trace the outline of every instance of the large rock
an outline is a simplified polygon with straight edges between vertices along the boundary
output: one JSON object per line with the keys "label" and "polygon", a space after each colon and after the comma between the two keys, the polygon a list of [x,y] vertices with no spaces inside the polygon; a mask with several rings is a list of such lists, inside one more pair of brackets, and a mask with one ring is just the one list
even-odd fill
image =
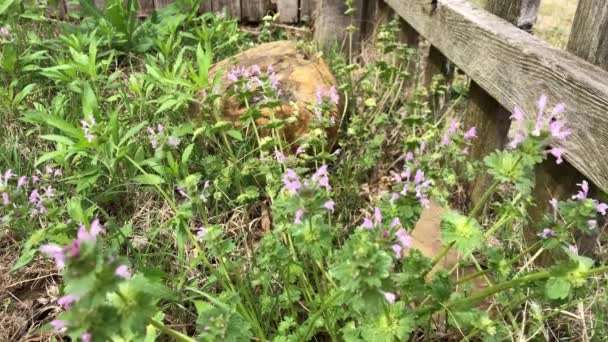
{"label": "large rock", "polygon": [[[295,123],[286,126],[282,131],[287,141],[292,143],[309,132],[314,115],[308,107],[316,103],[316,92],[319,87],[327,90],[336,85],[336,80],[329,68],[322,58],[312,55],[308,55],[297,49],[297,43],[292,41],[278,41],[260,45],[217,63],[210,71],[211,77],[220,70],[224,70],[224,74],[221,79],[221,86],[224,91],[234,84],[227,78],[228,72],[236,67],[249,68],[257,64],[263,72],[271,65],[274,69],[282,91],[282,105],[274,109],[272,114],[279,118],[285,118],[296,115],[297,119]],[[239,124],[239,117],[244,114],[246,110],[238,100],[231,98],[223,98],[222,111],[225,118]],[[336,124],[328,132],[329,142],[334,143],[341,110],[335,105],[330,114]],[[270,110],[262,110],[263,118],[256,120],[259,125],[266,124],[271,115]],[[289,103],[295,103],[297,110]]]}

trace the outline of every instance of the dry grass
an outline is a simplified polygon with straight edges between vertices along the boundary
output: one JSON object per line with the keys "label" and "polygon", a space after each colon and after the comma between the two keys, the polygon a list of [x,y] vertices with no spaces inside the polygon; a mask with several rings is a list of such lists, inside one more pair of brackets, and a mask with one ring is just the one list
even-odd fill
{"label": "dry grass", "polygon": [[[542,0],[539,12],[538,20],[536,25],[535,32],[539,37],[555,46],[562,48],[566,47],[570,33],[577,6],[577,0]],[[471,2],[483,7],[488,0],[471,0]]]}

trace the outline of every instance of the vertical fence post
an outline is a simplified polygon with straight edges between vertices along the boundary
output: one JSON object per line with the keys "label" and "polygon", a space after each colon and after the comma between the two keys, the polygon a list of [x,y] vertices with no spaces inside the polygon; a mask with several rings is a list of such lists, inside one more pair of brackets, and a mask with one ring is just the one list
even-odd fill
{"label": "vertical fence post", "polygon": [[[604,0],[579,0],[578,6],[568,44],[567,50],[590,62],[608,70],[608,3]],[[549,200],[553,198],[564,199],[576,192],[576,184],[587,178],[566,161],[560,165],[556,165],[553,159],[544,162],[536,171],[536,185],[534,191],[536,207],[529,211],[532,228],[537,227],[542,221],[543,215],[550,210]],[[580,253],[588,254],[593,251],[597,236],[584,236],[577,237],[577,243]],[[528,228],[527,240],[532,241],[537,238],[534,230]],[[597,188],[591,183],[591,193],[596,194]],[[547,258],[540,260],[541,263],[545,262]]]}
{"label": "vertical fence post", "polygon": [[[481,160],[496,149],[502,149],[506,142],[510,124],[509,115],[510,111],[501,106],[495,99],[473,81],[471,81],[469,101],[465,118],[465,128],[476,126],[479,137],[470,150],[470,158],[477,160]],[[497,0],[489,0],[487,4],[487,10],[498,16],[506,19],[513,24],[530,32],[535,22],[540,0],[515,0],[511,1]],[[474,205],[478,202],[491,181],[489,175],[479,175],[477,179],[470,185],[467,191]]]}
{"label": "vertical fence post", "polygon": [[327,49],[336,45],[344,51],[349,51],[349,33],[344,29],[352,24],[357,30],[352,33],[352,48],[353,52],[358,51],[360,44],[360,31],[359,33],[363,4],[363,0],[353,0],[353,6],[356,10],[353,15],[345,15],[346,7],[344,0],[317,0],[315,4],[314,27],[314,40],[320,48]]}

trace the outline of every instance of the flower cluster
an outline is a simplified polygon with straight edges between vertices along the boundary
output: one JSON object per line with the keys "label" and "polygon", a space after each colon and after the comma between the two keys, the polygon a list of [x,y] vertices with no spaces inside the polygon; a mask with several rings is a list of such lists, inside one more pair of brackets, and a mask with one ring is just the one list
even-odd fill
{"label": "flower cluster", "polygon": [[[315,191],[318,189],[325,189],[328,193],[331,189],[329,182],[329,174],[327,165],[323,165],[316,170],[309,180],[302,181],[295,171],[293,169],[287,168],[282,177],[283,187],[284,191],[292,196],[297,194],[304,189]],[[322,203],[323,208],[332,213],[335,209],[335,201],[328,199]],[[301,207],[295,213],[294,223],[300,224],[305,212]]]}
{"label": "flower cluster", "polygon": [[[79,259],[83,254],[84,248],[95,246],[97,238],[100,234],[105,233],[105,229],[98,219],[93,219],[88,230],[84,223],[79,224],[76,238],[66,245],[62,246],[53,243],[45,244],[40,247],[40,251],[48,257],[53,259],[58,270],[62,270],[67,266],[70,261]],[[57,304],[67,311],[71,309],[74,304],[81,300],[81,295],[76,293],[67,293],[57,299]],[[127,265],[119,264],[114,270],[114,274],[118,279],[129,280],[132,275]],[[68,327],[69,322],[64,320],[56,319],[50,322],[54,329],[58,332]],[[93,335],[89,332],[83,332],[80,337],[84,341],[91,341]]]}
{"label": "flower cluster", "polygon": [[[548,116],[546,115],[547,103],[547,97],[543,94],[537,103],[538,111],[536,118],[532,125],[527,125],[526,120],[526,116],[519,106],[515,108],[510,118],[520,125],[515,135],[508,145],[512,150],[516,148],[529,137],[541,137],[543,132],[548,132],[548,136],[553,140],[559,142],[564,141],[572,132],[566,128],[563,121],[558,119],[558,116],[566,110],[566,106],[562,103],[556,105]],[[562,156],[565,149],[558,147],[551,147],[548,152],[556,158],[556,163],[559,164],[563,162]]]}
{"label": "flower cluster", "polygon": [[[384,231],[383,236],[387,239],[390,231],[394,231],[394,235],[395,243],[391,244],[391,249],[394,251],[397,258],[401,258],[403,256],[403,252],[413,246],[412,236],[402,227],[399,217],[394,217],[391,222],[388,231]],[[381,228],[382,224],[382,213],[380,207],[374,207],[373,217],[369,218],[369,217],[364,218],[361,228],[364,229],[372,230],[376,228]]]}
{"label": "flower cluster", "polygon": [[[316,103],[313,109],[316,118],[320,121],[322,120],[323,116],[322,114],[324,110],[331,108],[339,103],[340,99],[335,86],[332,86],[327,90],[320,86],[318,86],[316,92]],[[333,116],[329,118],[333,122],[334,118]]]}
{"label": "flower cluster", "polygon": [[[258,88],[264,91],[271,90],[279,97],[283,94],[275,71],[272,65],[268,66],[265,73],[263,73],[259,65],[255,64],[248,68],[242,66],[233,68],[226,76],[229,81],[234,83],[234,92],[245,91],[253,91]],[[260,101],[265,101],[269,99],[264,95],[261,97],[257,97],[253,100]],[[269,85],[269,89],[266,85],[265,80],[267,80]]]}
{"label": "flower cluster", "polygon": [[95,137],[92,133],[91,135],[91,129],[96,125],[96,121],[92,115],[88,115],[88,121],[84,120],[81,120],[80,123],[83,128],[84,133],[85,135],[85,139],[90,143],[92,142]]}
{"label": "flower cluster", "polygon": [[86,243],[95,243],[97,236],[105,231],[98,219],[94,219],[88,230],[83,223],[79,223],[79,228],[77,234],[77,238],[70,243],[62,247],[55,244],[46,244],[41,246],[40,251],[49,257],[54,259],[57,269],[62,270],[65,266],[68,258],[74,258],[79,256],[81,247]]}
{"label": "flower cluster", "polygon": [[[150,136],[150,143],[153,149],[157,149],[159,146],[163,138],[164,126],[158,123],[156,131],[153,127],[147,127],[147,131]],[[167,136],[166,141],[167,145],[171,148],[177,148],[181,141],[179,138],[172,136]]]}
{"label": "flower cluster", "polygon": [[409,166],[402,173],[393,173],[393,179],[396,183],[404,185],[400,193],[395,192],[392,194],[391,201],[396,201],[401,196],[406,196],[410,193],[413,193],[419,201],[422,206],[429,207],[430,201],[428,198],[428,192],[433,182],[432,180],[426,179],[424,171],[421,169],[416,170],[412,180],[412,171]]}
{"label": "flower cluster", "polygon": [[[0,177],[0,201],[3,207],[7,208],[18,198],[25,198],[31,208],[29,212],[30,216],[34,216],[47,213],[47,208],[45,202],[55,197],[55,189],[45,182],[57,177],[60,177],[64,174],[60,168],[54,168],[47,166],[44,173],[37,169],[32,177],[15,175],[11,169],[6,170]],[[15,211],[15,216],[19,217],[22,213],[19,211]],[[28,192],[28,188],[32,188],[31,191]],[[15,181],[10,181],[15,178]]]}
{"label": "flower cluster", "polygon": [[11,34],[11,32],[8,28],[4,27],[0,27],[0,39],[3,38],[10,38]]}

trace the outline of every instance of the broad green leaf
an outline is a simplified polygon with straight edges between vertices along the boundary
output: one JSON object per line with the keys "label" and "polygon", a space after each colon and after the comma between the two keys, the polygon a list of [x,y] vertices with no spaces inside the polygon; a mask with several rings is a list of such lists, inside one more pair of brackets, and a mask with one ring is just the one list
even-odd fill
{"label": "broad green leaf", "polygon": [[163,178],[157,175],[151,174],[143,174],[145,175],[140,175],[132,178],[131,181],[137,184],[146,185],[155,185],[162,184],[165,182]]}
{"label": "broad green leaf", "polygon": [[149,123],[146,121],[142,122],[136,126],[129,129],[121,139],[118,145],[119,146],[121,146],[128,140],[140,131],[143,127],[147,125]]}
{"label": "broad green leaf", "polygon": [[229,130],[225,133],[237,140],[242,141],[243,139],[243,137],[240,131],[234,130]]}
{"label": "broad green leaf", "polygon": [[192,153],[193,152],[194,144],[191,144],[185,148],[182,154],[182,156],[181,160],[182,164],[186,164],[189,160]]}
{"label": "broad green leaf", "polygon": [[17,1],[15,0],[3,0],[3,1],[0,5],[0,15],[4,14],[11,5]]}
{"label": "broad green leaf", "polygon": [[562,277],[551,277],[547,282],[545,288],[545,293],[549,299],[566,299],[570,292],[571,287],[571,283],[566,279]]}
{"label": "broad green leaf", "polygon": [[67,137],[59,135],[41,135],[40,138],[47,140],[56,142],[64,144],[70,146],[74,144],[74,141]]}
{"label": "broad green leaf", "polygon": [[17,105],[18,104],[28,95],[32,92],[35,87],[35,84],[29,84],[16,94],[13,100],[13,105]]}
{"label": "broad green leaf", "polygon": [[462,254],[467,255],[480,247],[483,242],[483,234],[480,226],[477,220],[462,215],[454,211],[448,211],[445,215],[441,223],[441,230],[442,240],[447,244],[454,243],[454,247]]}

